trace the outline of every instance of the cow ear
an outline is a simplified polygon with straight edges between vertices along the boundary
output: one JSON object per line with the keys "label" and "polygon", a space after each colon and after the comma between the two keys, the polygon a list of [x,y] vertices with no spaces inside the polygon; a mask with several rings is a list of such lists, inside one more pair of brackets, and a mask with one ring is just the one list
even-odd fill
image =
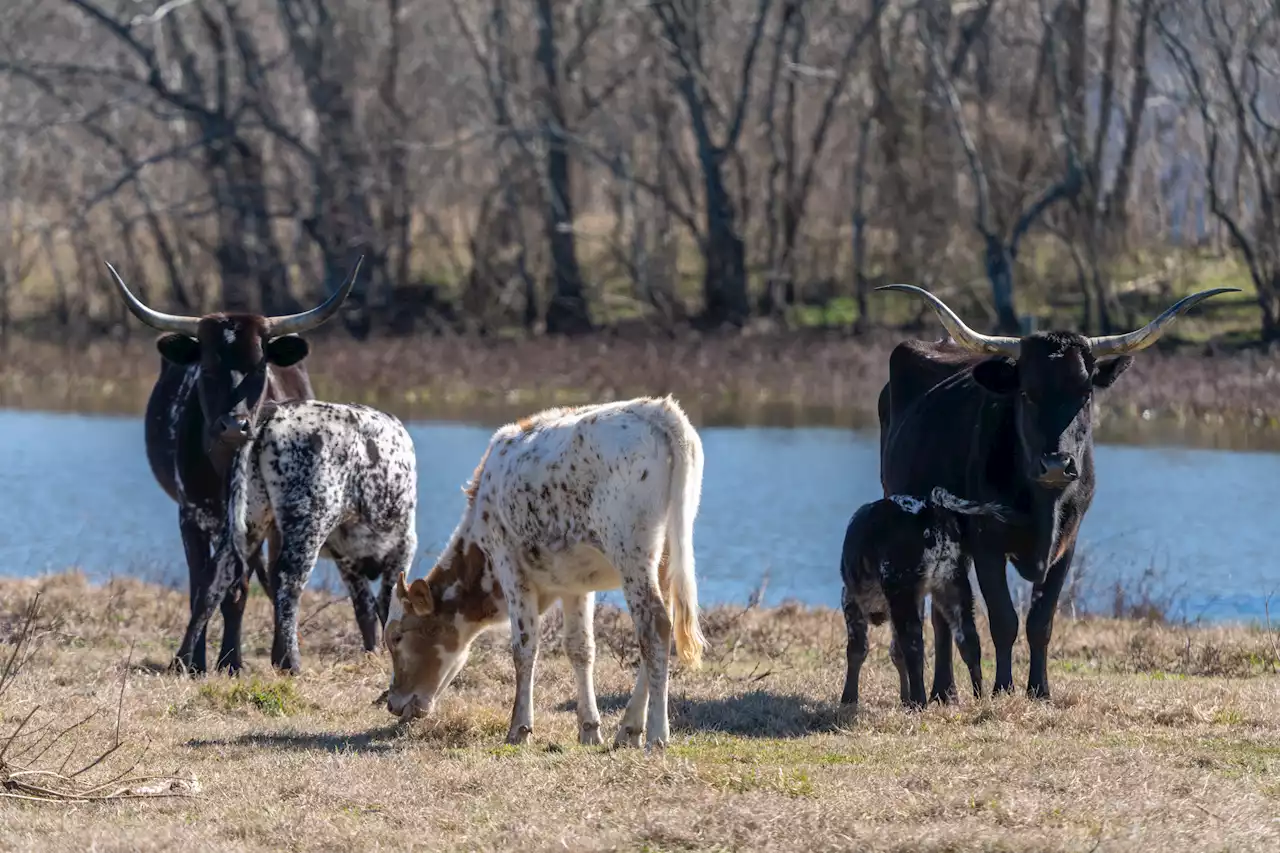
{"label": "cow ear", "polygon": [[982,361],[973,368],[973,376],[975,381],[988,392],[1000,396],[1006,396],[1016,393],[1020,387],[1020,382],[1017,362],[1003,357],[998,357]]}
{"label": "cow ear", "polygon": [[406,609],[415,615],[421,617],[430,616],[434,610],[434,599],[428,583],[423,578],[417,578],[409,586],[407,592]]}
{"label": "cow ear", "polygon": [[165,359],[177,365],[186,366],[196,363],[200,357],[200,348],[199,343],[196,339],[182,334],[168,333],[161,336],[156,342],[157,348]]}
{"label": "cow ear", "polygon": [[1092,381],[1094,387],[1100,389],[1110,388],[1120,376],[1129,368],[1133,361],[1131,356],[1126,355],[1100,362],[1097,366]]}
{"label": "cow ear", "polygon": [[272,339],[266,344],[266,353],[267,359],[270,363],[279,367],[290,367],[302,361],[309,354],[309,346],[305,340],[297,335],[290,334]]}

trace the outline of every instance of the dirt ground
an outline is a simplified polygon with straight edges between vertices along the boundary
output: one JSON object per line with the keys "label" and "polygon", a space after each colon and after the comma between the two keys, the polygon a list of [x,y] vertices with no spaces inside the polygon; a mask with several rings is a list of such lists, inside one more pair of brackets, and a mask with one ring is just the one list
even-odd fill
{"label": "dirt ground", "polygon": [[[291,850],[896,850],[957,851],[1280,850],[1280,657],[1277,634],[1263,629],[1174,627],[1131,621],[1062,619],[1053,642],[1052,701],[1040,704],[1015,695],[908,713],[899,706],[886,629],[874,629],[859,714],[843,714],[836,703],[843,678],[843,622],[830,610],[715,608],[704,615],[712,647],[703,669],[673,673],[672,745],[663,755],[577,746],[571,670],[554,641],[559,623],[549,618],[537,683],[534,737],[525,748],[503,746],[514,685],[503,634],[486,637],[434,718],[400,727],[376,700],[388,681],[387,655],[361,653],[349,603],[313,592],[303,606],[303,676],[279,679],[268,668],[271,616],[262,595],[252,597],[245,627],[250,670],[239,678],[184,678],[164,671],[186,621],[186,594],[131,580],[95,585],[73,572],[34,580],[0,580],[0,674],[11,659],[24,665],[0,679],[0,851]],[[603,607],[598,614],[597,687],[609,741],[634,677],[636,651],[626,613]],[[26,607],[40,589],[39,612],[27,631]],[[1025,655],[1014,670],[1025,679]]]}

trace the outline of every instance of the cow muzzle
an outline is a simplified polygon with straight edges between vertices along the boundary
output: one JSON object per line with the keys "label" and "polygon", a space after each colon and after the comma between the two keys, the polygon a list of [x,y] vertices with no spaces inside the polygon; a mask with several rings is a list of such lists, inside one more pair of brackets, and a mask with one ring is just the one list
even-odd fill
{"label": "cow muzzle", "polygon": [[389,713],[399,718],[400,723],[408,723],[414,719],[427,716],[429,708],[423,708],[414,694],[410,694],[407,698],[392,694],[388,696],[386,707]]}
{"label": "cow muzzle", "polygon": [[234,447],[241,447],[251,439],[252,430],[249,418],[244,415],[224,415],[218,419],[210,435],[220,443]]}
{"label": "cow muzzle", "polygon": [[1042,487],[1053,489],[1062,489],[1079,479],[1079,471],[1074,455],[1063,453],[1048,453],[1040,456],[1036,481]]}

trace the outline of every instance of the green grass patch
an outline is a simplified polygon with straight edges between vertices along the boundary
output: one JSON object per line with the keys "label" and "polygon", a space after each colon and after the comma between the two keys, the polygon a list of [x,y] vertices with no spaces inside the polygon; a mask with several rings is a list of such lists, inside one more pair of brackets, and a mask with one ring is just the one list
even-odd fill
{"label": "green grass patch", "polygon": [[281,679],[268,681],[255,676],[247,680],[231,679],[208,682],[200,687],[199,697],[212,706],[224,710],[252,709],[266,716],[279,717],[290,716],[303,710],[305,704],[292,680]]}

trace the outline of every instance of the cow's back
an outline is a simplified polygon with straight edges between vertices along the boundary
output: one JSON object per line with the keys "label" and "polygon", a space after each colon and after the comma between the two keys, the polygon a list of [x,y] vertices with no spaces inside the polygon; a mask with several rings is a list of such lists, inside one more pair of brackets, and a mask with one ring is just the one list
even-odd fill
{"label": "cow's back", "polygon": [[270,408],[255,440],[254,474],[263,481],[272,505],[279,511],[289,506],[316,513],[330,512],[355,517],[376,526],[384,519],[415,511],[417,477],[414,444],[400,420],[368,406],[295,399]]}

